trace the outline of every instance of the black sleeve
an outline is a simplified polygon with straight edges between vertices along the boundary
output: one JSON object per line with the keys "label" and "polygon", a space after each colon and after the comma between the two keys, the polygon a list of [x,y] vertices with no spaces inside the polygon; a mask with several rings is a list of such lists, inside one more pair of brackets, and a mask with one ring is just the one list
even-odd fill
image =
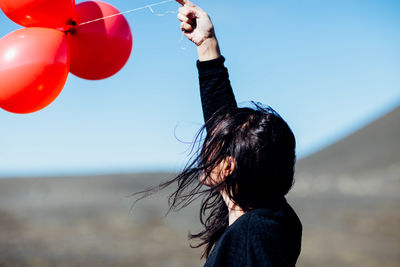
{"label": "black sleeve", "polygon": [[232,89],[229,79],[228,71],[224,64],[225,58],[222,56],[216,59],[208,61],[197,61],[197,66],[199,73],[200,92],[204,119],[206,123],[209,120],[215,112],[223,108],[236,108],[237,104]]}

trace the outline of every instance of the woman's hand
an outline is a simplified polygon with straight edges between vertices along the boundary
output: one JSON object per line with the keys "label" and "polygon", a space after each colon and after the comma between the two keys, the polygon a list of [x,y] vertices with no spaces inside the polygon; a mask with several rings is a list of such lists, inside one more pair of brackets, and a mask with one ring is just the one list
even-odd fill
{"label": "woman's hand", "polygon": [[186,37],[198,46],[202,45],[205,40],[215,38],[214,28],[212,23],[207,13],[205,12],[199,7],[189,1],[183,1],[184,5],[179,8],[178,17],[181,22],[181,29],[184,33]]}
{"label": "woman's hand", "polygon": [[207,13],[197,6],[188,0],[183,1],[179,0],[178,2],[182,2],[183,6],[179,8],[178,18],[181,22],[181,29],[186,37],[191,41],[196,44],[198,49],[199,59],[201,61],[211,60],[219,57],[220,53],[217,39],[216,38],[213,25]]}

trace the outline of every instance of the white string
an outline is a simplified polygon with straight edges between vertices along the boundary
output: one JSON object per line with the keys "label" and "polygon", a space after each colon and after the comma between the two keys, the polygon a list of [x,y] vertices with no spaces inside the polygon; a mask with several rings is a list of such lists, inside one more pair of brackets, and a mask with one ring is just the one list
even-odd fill
{"label": "white string", "polygon": [[[144,9],[148,9],[154,14],[152,7],[174,1],[176,0],[166,0],[156,3],[155,3],[141,7],[126,11],[115,14],[108,16],[92,20],[81,23],[77,26],[79,26],[91,23],[98,21],[107,19],[113,17],[133,12]],[[166,14],[164,14],[155,14],[158,16],[162,16]],[[170,11],[169,13],[171,13]]]}
{"label": "white string", "polygon": [[159,17],[164,16],[168,14],[177,14],[177,12],[175,11],[167,11],[163,13],[158,13],[154,15],[159,16],[161,16]]}
{"label": "white string", "polygon": [[[187,49],[189,45],[188,46],[188,42],[186,42],[184,46],[181,46],[181,50],[186,50]],[[181,37],[179,41],[181,44],[184,40],[184,34],[182,31]]]}
{"label": "white string", "polygon": [[178,12],[172,11],[167,11],[163,13],[156,13],[150,6],[149,8],[150,12],[155,15],[160,17],[163,16],[167,15],[168,14],[175,14]]}
{"label": "white string", "polygon": [[167,11],[163,13],[157,13],[153,10],[151,6],[149,6],[149,9],[151,13],[155,15],[160,17],[163,16],[167,15],[168,14],[175,14],[178,12],[172,11]]}

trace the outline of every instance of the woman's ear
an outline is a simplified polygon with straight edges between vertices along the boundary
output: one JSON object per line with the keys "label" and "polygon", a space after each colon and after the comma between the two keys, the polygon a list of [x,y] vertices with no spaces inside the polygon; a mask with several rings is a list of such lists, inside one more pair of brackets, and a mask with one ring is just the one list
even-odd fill
{"label": "woman's ear", "polygon": [[236,167],[236,163],[235,159],[229,156],[223,160],[210,172],[206,178],[206,174],[202,174],[204,175],[199,180],[205,185],[210,186],[214,186],[225,181],[226,177],[232,174]]}
{"label": "woman's ear", "polygon": [[228,176],[232,174],[236,167],[236,162],[234,158],[230,156],[229,156],[224,159],[222,169],[222,173],[224,177],[224,179]]}

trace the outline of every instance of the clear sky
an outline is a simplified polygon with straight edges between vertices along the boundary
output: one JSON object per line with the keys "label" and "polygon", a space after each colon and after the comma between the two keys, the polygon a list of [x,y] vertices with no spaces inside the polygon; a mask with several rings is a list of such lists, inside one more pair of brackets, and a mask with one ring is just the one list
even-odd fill
{"label": "clear sky", "polygon": [[[200,0],[196,2],[211,15],[236,95],[239,103],[255,100],[271,106],[285,118],[296,135],[298,157],[304,157],[342,138],[400,104],[400,1],[396,0],[264,0],[256,1]],[[177,3],[171,2],[153,8],[155,12],[165,16],[157,16],[147,9],[125,15],[134,35],[133,51],[130,60],[121,72],[106,80],[88,81],[70,75],[62,94],[47,108],[31,115],[15,115],[0,109],[0,176],[21,175],[43,175],[168,170],[176,171],[182,168],[187,159],[187,145],[181,141],[191,141],[202,122],[202,116],[198,88],[195,47],[182,37],[176,17]],[[148,0],[107,0],[122,12],[156,2]],[[20,28],[0,13],[0,36]]]}

